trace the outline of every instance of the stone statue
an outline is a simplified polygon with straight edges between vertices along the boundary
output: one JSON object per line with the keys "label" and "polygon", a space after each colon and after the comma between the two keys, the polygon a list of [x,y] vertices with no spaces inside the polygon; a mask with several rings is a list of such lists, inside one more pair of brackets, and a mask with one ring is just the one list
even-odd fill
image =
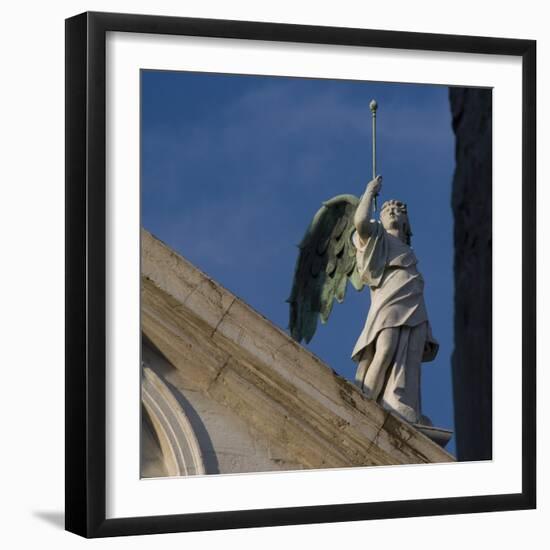
{"label": "stone statue", "polygon": [[423,295],[424,281],[416,266],[417,259],[410,245],[412,233],[405,204],[399,201],[391,200],[384,203],[380,212],[380,222],[373,219],[374,200],[381,188],[382,178],[378,177],[370,181],[363,196],[359,199],[351,195],[340,195],[326,202],[315,216],[299,246],[300,252],[296,266],[290,302],[290,334],[298,341],[310,341],[316,331],[318,316],[324,324],[328,320],[334,300],[343,302],[348,279],[358,291],[367,285],[371,293],[371,303],[366,322],[352,353],[352,358],[358,363],[356,382],[366,395],[411,423],[431,425],[429,419],[421,414],[420,377],[420,363],[434,360],[439,346],[432,336]]}
{"label": "stone statue", "polygon": [[[334,301],[343,302],[348,281],[358,290],[368,285],[371,293],[371,303],[366,322],[351,355],[358,364],[355,381],[367,396],[411,423],[428,427],[432,422],[421,413],[420,364],[435,359],[439,347],[432,335],[423,295],[424,281],[417,269],[418,261],[411,246],[412,231],[405,204],[395,200],[385,201],[380,211],[380,222],[373,219],[376,200],[382,185],[382,177],[373,175],[363,196],[339,195],[324,203],[311,222],[299,246],[300,250],[295,270],[292,290],[290,298],[290,333],[295,340],[309,342],[315,333],[319,316],[324,324],[328,320]],[[373,172],[375,168],[374,126],[377,104],[373,101],[370,108],[373,113]],[[443,429],[444,434],[436,434],[444,445],[452,432]]]}
{"label": "stone statue", "polygon": [[356,374],[356,382],[368,396],[377,401],[384,407],[393,410],[409,422],[432,425],[429,419],[421,414],[420,381],[420,363],[434,360],[439,347],[432,335],[423,295],[424,281],[417,269],[417,259],[410,245],[412,233],[406,205],[400,201],[390,200],[382,205],[379,222],[372,220],[373,202],[381,187],[381,177],[370,182],[355,212],[354,221],[355,231],[352,235],[352,241],[356,248],[356,268],[362,281],[371,288],[371,304],[365,326],[358,339],[352,354],[353,359],[359,363]]}

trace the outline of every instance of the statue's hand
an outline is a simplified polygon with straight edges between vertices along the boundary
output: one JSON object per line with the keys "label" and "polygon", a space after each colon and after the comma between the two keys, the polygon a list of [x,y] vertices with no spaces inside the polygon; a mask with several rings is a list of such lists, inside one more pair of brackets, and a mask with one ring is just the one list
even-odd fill
{"label": "statue's hand", "polygon": [[375,196],[377,196],[380,192],[382,185],[382,177],[379,175],[368,183],[367,187],[366,192]]}

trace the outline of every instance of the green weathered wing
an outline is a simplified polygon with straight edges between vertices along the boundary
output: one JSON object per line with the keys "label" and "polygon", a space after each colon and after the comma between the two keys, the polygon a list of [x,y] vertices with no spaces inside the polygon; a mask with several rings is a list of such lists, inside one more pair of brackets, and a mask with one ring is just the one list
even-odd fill
{"label": "green weathered wing", "polygon": [[357,290],[361,290],[364,285],[361,281],[356,269],[356,251],[351,239],[354,229],[353,218],[360,199],[352,195],[339,195],[324,203],[314,217],[299,245],[299,254],[296,264],[291,295],[288,300],[290,307],[290,317],[289,328],[292,337],[299,342],[303,340],[309,342],[315,333],[319,315],[323,324],[328,320],[335,300],[342,302],[345,296],[348,278]]}

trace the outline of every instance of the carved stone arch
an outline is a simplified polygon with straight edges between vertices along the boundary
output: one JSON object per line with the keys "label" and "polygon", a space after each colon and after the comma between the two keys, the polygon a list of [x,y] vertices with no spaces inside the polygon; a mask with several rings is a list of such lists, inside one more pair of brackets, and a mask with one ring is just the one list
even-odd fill
{"label": "carved stone arch", "polygon": [[143,364],[142,373],[142,388],[141,397],[143,405],[158,439],[168,476],[177,476],[200,475],[206,473],[200,447],[192,426],[184,411],[168,386],[151,368]]}

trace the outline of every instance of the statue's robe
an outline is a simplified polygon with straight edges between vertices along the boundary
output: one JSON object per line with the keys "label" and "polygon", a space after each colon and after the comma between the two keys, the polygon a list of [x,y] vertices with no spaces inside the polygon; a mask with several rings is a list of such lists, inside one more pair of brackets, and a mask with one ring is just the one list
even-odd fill
{"label": "statue's robe", "polygon": [[400,333],[396,353],[386,374],[386,382],[379,399],[381,405],[396,412],[411,423],[426,422],[421,416],[420,375],[420,364],[435,359],[439,345],[432,335],[423,295],[424,281],[417,269],[418,261],[411,247],[386,231],[380,222],[374,222],[374,231],[365,243],[355,232],[353,236],[353,241],[356,247],[357,269],[364,283],[370,287],[371,305],[364,328],[359,337],[352,353],[352,357],[355,361],[372,360],[378,335],[384,328],[399,327]]}

